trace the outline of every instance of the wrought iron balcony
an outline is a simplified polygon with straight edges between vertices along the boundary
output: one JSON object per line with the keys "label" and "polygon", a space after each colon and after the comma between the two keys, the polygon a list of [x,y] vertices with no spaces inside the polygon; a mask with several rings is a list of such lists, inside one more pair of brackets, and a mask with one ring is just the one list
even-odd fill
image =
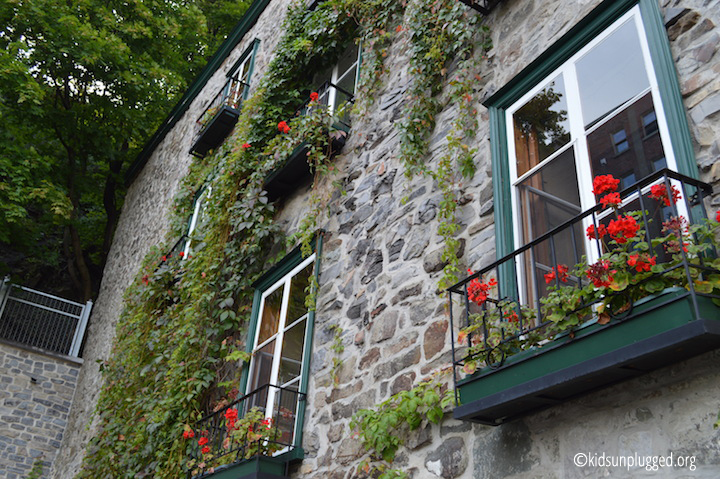
{"label": "wrought iron balcony", "polygon": [[217,148],[232,130],[238,119],[245,92],[249,85],[236,77],[230,77],[220,92],[213,99],[196,121],[199,130],[190,152],[195,156],[204,157],[210,149]]}
{"label": "wrought iron balcony", "polygon": [[[354,95],[346,90],[328,81],[324,83],[317,89],[318,99],[314,102],[306,101],[296,112],[296,116],[307,116],[316,108],[328,108],[330,115],[334,115],[332,127],[338,134],[332,135],[330,147],[333,154],[339,152],[345,144],[346,136],[350,129],[350,121],[349,110],[354,101]],[[299,185],[309,180],[312,176],[312,171],[307,161],[308,144],[303,141],[289,156],[280,168],[274,171],[266,178],[264,187],[268,194],[268,199],[272,201],[291,192]]]}
{"label": "wrought iron balcony", "polygon": [[23,345],[39,348],[44,350],[78,358],[92,306],[92,301],[82,304],[28,288],[12,284],[6,278],[0,285],[0,338]]}
{"label": "wrought iron balcony", "polygon": [[[494,426],[602,387],[684,359],[720,346],[720,262],[717,255],[717,221],[707,221],[704,200],[713,191],[709,185],[664,169],[619,193],[624,202],[616,209],[597,206],[578,215],[449,288],[452,348],[457,403],[454,417]],[[576,266],[561,264],[561,256],[575,258]]]}
{"label": "wrought iron balcony", "polygon": [[297,436],[302,427],[300,416],[307,395],[289,387],[265,385],[201,419],[192,432],[191,459],[187,477],[201,478],[212,477],[232,477],[236,479],[249,479],[259,477],[270,479],[286,479],[289,462],[303,457],[303,450],[296,445],[299,441]]}

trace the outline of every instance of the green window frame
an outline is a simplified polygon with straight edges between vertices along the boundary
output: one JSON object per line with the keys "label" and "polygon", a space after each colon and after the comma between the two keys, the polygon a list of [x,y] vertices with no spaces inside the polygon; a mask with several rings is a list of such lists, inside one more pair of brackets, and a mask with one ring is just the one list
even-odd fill
{"label": "green window frame", "polygon": [[[495,216],[496,249],[498,259],[514,251],[516,245],[513,221],[515,214],[512,207],[507,122],[507,110],[562,66],[572,57],[624,15],[637,6],[643,27],[660,99],[669,135],[669,147],[674,155],[678,172],[697,179],[698,172],[677,76],[660,9],[657,0],[606,0],[601,4],[507,84],[484,102],[489,110],[492,164],[494,180],[493,185]],[[515,271],[502,271],[503,282],[514,283]]]}
{"label": "green window frame", "polygon": [[[289,315],[293,280],[310,265],[314,265],[311,274],[315,279],[309,283],[317,285],[323,236],[319,236],[313,244],[313,253],[305,258],[298,247],[289,253],[276,265],[260,277],[253,285],[255,289],[246,350],[251,355],[251,359],[244,369],[241,382],[242,391],[247,394],[266,384],[273,386],[282,386],[281,382],[292,383],[292,389],[297,391],[297,406],[292,433],[292,446],[293,456],[302,457],[302,441],[306,399],[308,387],[315,318],[314,308],[308,309],[304,317],[294,318]],[[298,328],[301,322],[305,322],[302,346],[302,362],[298,377],[287,382],[283,380],[282,363],[288,360],[285,350],[286,344],[285,338],[290,336],[288,332]],[[264,314],[265,308],[265,300],[277,292],[282,292],[283,297],[279,323],[274,334],[262,333],[263,322],[268,317]],[[258,384],[259,369],[257,357],[265,353],[261,350],[271,342],[282,345],[274,348],[269,382]],[[272,388],[268,388],[268,393],[258,395],[259,401],[265,403],[266,417],[272,417],[277,391],[271,392]],[[302,294],[303,301],[306,293],[303,289]],[[252,404],[263,408],[262,404]],[[286,452],[285,448],[280,453]]]}

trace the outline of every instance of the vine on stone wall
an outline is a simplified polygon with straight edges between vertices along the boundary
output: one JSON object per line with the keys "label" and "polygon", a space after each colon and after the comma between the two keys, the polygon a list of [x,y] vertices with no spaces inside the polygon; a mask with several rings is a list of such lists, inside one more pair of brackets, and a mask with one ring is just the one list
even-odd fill
{"label": "vine on stone wall", "polygon": [[[234,362],[244,357],[244,327],[250,318],[254,279],[266,269],[269,257],[283,247],[279,232],[273,223],[274,209],[263,190],[264,179],[302,140],[310,144],[309,164],[321,175],[326,173],[330,156],[328,132],[329,118],[326,109],[316,108],[310,115],[294,117],[293,112],[311,86],[305,72],[320,71],[333,63],[353,36],[357,21],[367,18],[364,37],[369,39],[387,15],[370,9],[390,7],[391,1],[330,0],[309,13],[300,2],[291,8],[284,26],[285,34],[266,73],[253,97],[245,103],[232,137],[215,153],[192,165],[176,199],[172,230],[164,246],[151,248],[134,283],[127,290],[111,358],[100,363],[105,382],[95,412],[100,431],[91,443],[78,478],[117,477],[146,477],[175,478],[183,476],[189,444],[182,436],[182,430],[210,409],[213,398],[238,394]],[[197,190],[208,181],[213,187],[205,203],[206,224],[192,239],[190,254],[185,258],[181,247],[170,252],[170,246],[184,234]],[[317,208],[294,238],[307,248],[315,231]],[[290,131],[278,134],[277,122],[285,121]],[[212,388],[222,381],[221,391]]]}
{"label": "vine on stone wall", "polygon": [[[478,25],[480,18],[459,2],[452,0],[435,0],[431,2],[418,1],[411,4],[408,9],[408,27],[411,32],[411,67],[413,71],[413,82],[409,91],[409,103],[406,109],[406,118],[401,124],[401,159],[405,166],[407,176],[418,174],[431,177],[440,187],[442,194],[438,215],[439,219],[438,234],[443,238],[443,251],[442,258],[446,265],[438,285],[440,290],[446,288],[458,280],[459,267],[456,211],[461,180],[471,178],[475,172],[474,158],[477,151],[467,146],[477,130],[477,113],[473,103],[474,84],[481,63],[475,55],[484,55],[492,46],[487,25]],[[457,107],[457,114],[452,123],[452,128],[447,138],[447,151],[441,158],[435,171],[423,163],[428,154],[430,138],[435,128],[437,114],[442,108],[439,98],[444,86],[450,83],[449,102]],[[452,79],[448,81],[450,69],[454,71]]]}
{"label": "vine on stone wall", "polygon": [[[319,178],[329,173],[331,137],[334,133],[326,110],[317,107],[308,116],[294,116],[295,108],[306,99],[312,85],[306,73],[320,71],[332,65],[353,38],[362,42],[364,55],[358,109],[366,108],[372,91],[381,81],[386,50],[393,35],[403,28],[393,28],[406,4],[395,0],[328,0],[309,12],[301,1],[290,8],[275,55],[253,97],[245,103],[232,136],[214,154],[193,163],[176,199],[171,231],[164,246],[151,248],[133,284],[125,291],[125,305],[118,324],[112,357],[100,363],[105,382],[95,411],[100,433],[93,439],[78,478],[116,477],[139,478],[144,477],[175,478],[183,476],[190,445],[181,433],[211,408],[218,398],[239,395],[238,360],[246,359],[245,328],[251,313],[253,282],[287,247],[273,219],[275,211],[262,188],[265,179],[303,140],[310,145],[309,163]],[[458,55],[469,58],[471,20],[450,0],[440,0],[429,3],[413,2],[408,26],[413,47],[413,73],[415,80],[403,142],[403,156],[409,171],[426,171],[408,158],[423,158],[439,104],[435,98],[446,80],[448,64]],[[392,398],[379,406],[377,414],[369,412],[358,418],[358,424],[375,424],[420,401],[420,422],[440,420],[443,400],[437,386],[423,383],[420,388]],[[186,258],[180,248],[169,250],[185,232],[197,190],[209,182],[213,187],[206,200],[205,226],[193,234],[190,252]],[[311,210],[288,241],[301,244],[307,255],[325,202],[313,192]],[[462,172],[469,171],[471,152],[462,146],[465,135],[456,119],[457,129],[443,175],[437,181],[455,176],[453,162],[459,162]],[[385,428],[388,437],[367,436],[366,444],[385,458],[395,453],[392,428],[403,423],[413,429],[418,423],[414,412],[398,417],[395,426]],[[441,214],[442,225],[454,222],[454,188],[447,191],[447,213]],[[449,226],[441,235],[452,243],[455,231]],[[385,478],[396,477],[388,467]],[[288,126],[278,133],[281,120]]]}
{"label": "vine on stone wall", "polygon": [[439,424],[447,410],[454,400],[453,390],[437,378],[449,370],[442,370],[427,380],[420,383],[408,391],[401,391],[371,409],[361,409],[353,416],[350,425],[356,432],[369,455],[357,468],[367,473],[379,473],[378,479],[405,479],[408,475],[403,471],[391,467],[399,447],[405,444],[410,432],[431,423]]}

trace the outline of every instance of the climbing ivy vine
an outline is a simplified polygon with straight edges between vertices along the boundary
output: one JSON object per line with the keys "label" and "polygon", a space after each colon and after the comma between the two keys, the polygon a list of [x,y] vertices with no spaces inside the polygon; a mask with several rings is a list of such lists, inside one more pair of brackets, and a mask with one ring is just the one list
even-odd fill
{"label": "climbing ivy vine", "polygon": [[[289,9],[273,59],[252,97],[245,103],[232,136],[214,154],[192,164],[175,200],[171,231],[163,245],[150,249],[132,285],[127,288],[111,357],[99,363],[105,380],[95,413],[97,430],[77,478],[175,478],[183,476],[190,443],[182,438],[182,431],[209,410],[220,397],[238,396],[238,360],[247,359],[245,336],[252,308],[253,281],[290,247],[300,243],[307,255],[326,201],[313,192],[310,213],[303,218],[293,235],[285,239],[273,221],[275,210],[263,189],[264,179],[302,142],[309,144],[308,160],[318,179],[328,175],[333,135],[343,135],[330,127],[332,120],[325,109],[315,108],[310,115],[294,116],[295,109],[308,98],[311,86],[306,72],[321,71],[333,64],[351,40],[363,44],[363,67],[355,113],[366,111],[384,75],[386,52],[394,36],[407,30],[411,44],[413,84],[402,130],[402,159],[409,173],[431,175],[443,189],[439,232],[445,240],[449,268],[457,268],[454,224],[458,181],[473,174],[472,150],[466,146],[474,118],[470,96],[478,34],[482,51],[487,48],[486,31],[476,26],[476,19],[455,1],[328,0],[309,12],[301,1]],[[394,396],[354,420],[374,458],[389,460],[400,445],[398,428],[414,429],[425,421],[438,422],[449,397],[434,383],[423,383],[417,389]],[[451,84],[450,100],[462,102],[437,173],[422,164],[441,104],[439,97],[446,83]],[[189,254],[185,256],[182,240],[198,189],[211,184],[205,203],[205,226],[191,238]],[[401,473],[379,463],[374,466],[389,478]]]}

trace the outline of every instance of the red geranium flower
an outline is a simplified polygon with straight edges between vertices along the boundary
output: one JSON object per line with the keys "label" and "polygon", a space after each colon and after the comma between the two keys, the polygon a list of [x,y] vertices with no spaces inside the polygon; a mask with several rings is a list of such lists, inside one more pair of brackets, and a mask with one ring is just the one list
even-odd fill
{"label": "red geranium flower", "polygon": [[568,266],[561,264],[559,264],[549,272],[544,275],[546,284],[549,284],[555,280],[557,272],[557,277],[559,281],[563,282],[567,282],[568,276]]}
{"label": "red geranium flower", "polygon": [[[487,299],[489,290],[493,287],[497,285],[497,281],[493,278],[487,283],[483,283],[478,278],[474,278],[467,287],[468,295],[468,299],[481,307]],[[471,275],[474,274],[469,268],[468,271]]]}
{"label": "red geranium flower", "polygon": [[634,238],[640,228],[635,219],[629,216],[621,216],[619,219],[610,221],[607,230],[611,237],[619,244],[624,244],[630,239]]}
{"label": "red geranium flower", "polygon": [[251,144],[250,144],[246,142],[240,147],[244,150],[248,150],[247,149],[251,148]]}
{"label": "red geranium flower", "polygon": [[649,197],[656,200],[661,201],[667,206],[675,203],[681,198],[681,194],[674,185],[671,185],[671,194],[672,198],[669,198],[666,186],[665,184],[658,184],[651,186]]}
{"label": "red geranium flower", "polygon": [[720,210],[718,210],[716,214],[716,221],[719,222],[720,222]]}
{"label": "red geranium flower", "polygon": [[591,225],[587,228],[586,233],[588,239],[599,239],[603,237],[608,232],[604,224],[600,224],[596,230],[595,226]]}
{"label": "red geranium flower", "polygon": [[146,287],[149,283],[149,277],[147,274],[143,276],[141,280],[144,285],[145,283]]}
{"label": "red geranium flower", "polygon": [[285,121],[282,121],[278,123],[278,130],[283,133],[289,133],[290,129],[290,128]]}
{"label": "red geranium flower", "polygon": [[181,257],[182,259],[185,255],[185,253],[181,251],[182,252],[179,252],[180,259]]}
{"label": "red geranium flower", "polygon": [[203,446],[207,444],[209,442],[207,437],[201,437],[198,441],[198,445]]}
{"label": "red geranium flower", "polygon": [[642,255],[639,254],[635,255],[630,255],[628,261],[628,266],[635,268],[637,272],[647,271],[651,271],[651,266],[656,264],[656,256],[650,257],[646,254]]}
{"label": "red geranium flower", "polygon": [[209,446],[206,446],[201,449],[202,454],[208,454],[211,450]]}
{"label": "red geranium flower", "polygon": [[167,256],[165,255],[164,254],[161,258],[161,262],[163,262],[167,261]]}
{"label": "red geranium flower", "polygon": [[615,192],[614,193],[610,193],[602,197],[600,200],[604,208],[611,207],[615,208],[619,206],[622,202],[622,200],[619,193]]}
{"label": "red geranium flower", "polygon": [[190,430],[185,430],[183,433],[183,438],[186,439],[193,438],[195,435],[194,431]]}
{"label": "red geranium flower", "polygon": [[313,92],[311,93],[310,94],[310,100],[313,102],[317,101],[319,96],[317,92]]}
{"label": "red geranium flower", "polygon": [[620,181],[619,179],[615,179],[612,175],[600,175],[595,177],[593,181],[593,192],[596,196],[607,192],[611,192],[616,191]]}
{"label": "red geranium flower", "polygon": [[513,311],[510,312],[505,314],[504,317],[504,318],[510,322],[518,322],[519,320],[519,318],[517,312]]}

